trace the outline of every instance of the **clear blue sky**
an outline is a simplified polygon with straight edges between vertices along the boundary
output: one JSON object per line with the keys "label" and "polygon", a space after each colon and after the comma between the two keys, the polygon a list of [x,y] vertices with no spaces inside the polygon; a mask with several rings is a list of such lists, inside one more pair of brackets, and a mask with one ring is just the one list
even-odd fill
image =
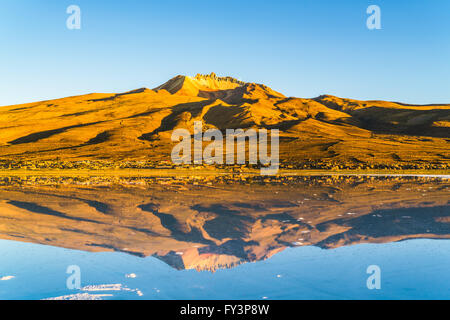
{"label": "clear blue sky", "polygon": [[[153,88],[178,74],[192,75],[214,71],[219,75],[229,75],[247,81],[263,83],[289,96],[312,97],[325,93],[345,97],[364,99],[379,99],[417,103],[450,103],[450,0],[421,1],[409,0],[384,1],[330,0],[252,1],[225,0],[220,2],[208,0],[173,1],[55,0],[43,1],[0,0],[0,106],[94,92],[121,92],[141,87]],[[66,8],[73,3],[81,7],[82,14],[82,30],[67,30],[66,25]],[[372,3],[381,7],[382,30],[368,30],[366,26],[366,9]]]}

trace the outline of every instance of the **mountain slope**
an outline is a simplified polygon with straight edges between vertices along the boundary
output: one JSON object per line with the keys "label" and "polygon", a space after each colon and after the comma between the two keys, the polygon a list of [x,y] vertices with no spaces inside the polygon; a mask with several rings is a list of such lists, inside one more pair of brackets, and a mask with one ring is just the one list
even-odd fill
{"label": "mountain slope", "polygon": [[185,128],[192,131],[194,121],[202,121],[205,128],[217,128],[222,130],[230,128],[280,129],[280,159],[284,164],[312,166],[360,166],[364,167],[391,166],[424,168],[430,165],[445,168],[450,165],[450,105],[435,105],[419,106],[383,101],[361,101],[328,96],[322,96],[312,99],[288,98],[264,85],[244,82],[228,77],[212,75],[178,76],[153,90],[144,88],[120,94],[102,94],[98,93],[0,108],[0,160],[28,160],[32,161],[53,160],[77,161],[91,159],[118,160],[169,160],[173,144],[169,139],[174,128]]}

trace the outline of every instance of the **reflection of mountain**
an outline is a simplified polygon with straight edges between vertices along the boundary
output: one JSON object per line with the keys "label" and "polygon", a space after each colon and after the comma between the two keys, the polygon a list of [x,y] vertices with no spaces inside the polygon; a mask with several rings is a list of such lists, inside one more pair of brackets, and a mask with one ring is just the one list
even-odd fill
{"label": "reflection of mountain", "polygon": [[331,248],[365,242],[378,243],[417,238],[450,238],[449,181],[435,178],[381,178],[343,177],[287,178],[276,184],[262,184],[256,181],[240,184],[209,183],[189,184],[178,180],[156,179],[144,187],[135,180],[119,184],[103,185],[71,178],[58,181],[58,186],[35,184],[33,177],[19,183],[15,180],[0,188],[0,238],[89,251],[119,251],[141,256],[153,255],[178,269],[212,270],[231,267],[247,262],[266,259],[288,247],[310,245]]}
{"label": "reflection of mountain", "polygon": [[98,93],[0,108],[0,158],[11,160],[108,160],[169,160],[173,144],[170,138],[174,128],[193,129],[194,121],[203,121],[204,129],[215,128],[222,130],[231,128],[280,129],[280,159],[291,164],[324,165],[343,165],[347,167],[399,166],[417,168],[438,167],[449,167],[450,105],[433,105],[421,106],[382,101],[361,101],[328,96],[307,99],[286,97],[264,85],[252,83],[245,83],[229,77],[221,78],[212,74],[207,76],[199,75],[195,77],[177,76],[154,90],[141,89],[119,94],[102,94]]}

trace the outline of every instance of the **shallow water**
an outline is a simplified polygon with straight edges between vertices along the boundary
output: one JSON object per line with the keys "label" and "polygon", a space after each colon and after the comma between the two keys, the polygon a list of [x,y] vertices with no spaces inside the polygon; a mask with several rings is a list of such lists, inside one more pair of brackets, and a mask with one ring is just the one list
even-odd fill
{"label": "shallow water", "polygon": [[[224,179],[200,178],[185,179],[171,178],[136,178],[116,179],[61,177],[12,177],[0,181],[0,249],[0,299],[42,299],[53,298],[76,299],[377,299],[450,299],[450,212],[448,179],[437,177],[320,176],[286,178],[275,180],[255,178]],[[67,267],[76,265],[81,269],[81,289],[67,288]],[[374,265],[379,267],[381,289],[369,290],[367,286],[367,268]]]}

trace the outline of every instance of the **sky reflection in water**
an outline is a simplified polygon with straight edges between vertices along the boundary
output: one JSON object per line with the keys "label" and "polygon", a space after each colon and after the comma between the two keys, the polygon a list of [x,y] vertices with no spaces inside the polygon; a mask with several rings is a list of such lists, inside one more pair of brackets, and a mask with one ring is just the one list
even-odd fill
{"label": "sky reflection in water", "polygon": [[[77,181],[64,185],[60,180],[54,185],[9,181],[0,188],[0,239],[0,268],[0,299],[40,299],[56,297],[118,299],[400,299],[448,299],[450,295],[450,277],[447,271],[450,265],[450,238],[449,182],[437,178],[303,177],[284,181],[233,183],[215,182],[190,183],[164,179],[143,183],[81,183]],[[382,290],[368,290],[366,268],[371,265],[379,265],[382,271]],[[66,288],[68,265],[79,265],[82,273],[82,290],[70,290]]]}

